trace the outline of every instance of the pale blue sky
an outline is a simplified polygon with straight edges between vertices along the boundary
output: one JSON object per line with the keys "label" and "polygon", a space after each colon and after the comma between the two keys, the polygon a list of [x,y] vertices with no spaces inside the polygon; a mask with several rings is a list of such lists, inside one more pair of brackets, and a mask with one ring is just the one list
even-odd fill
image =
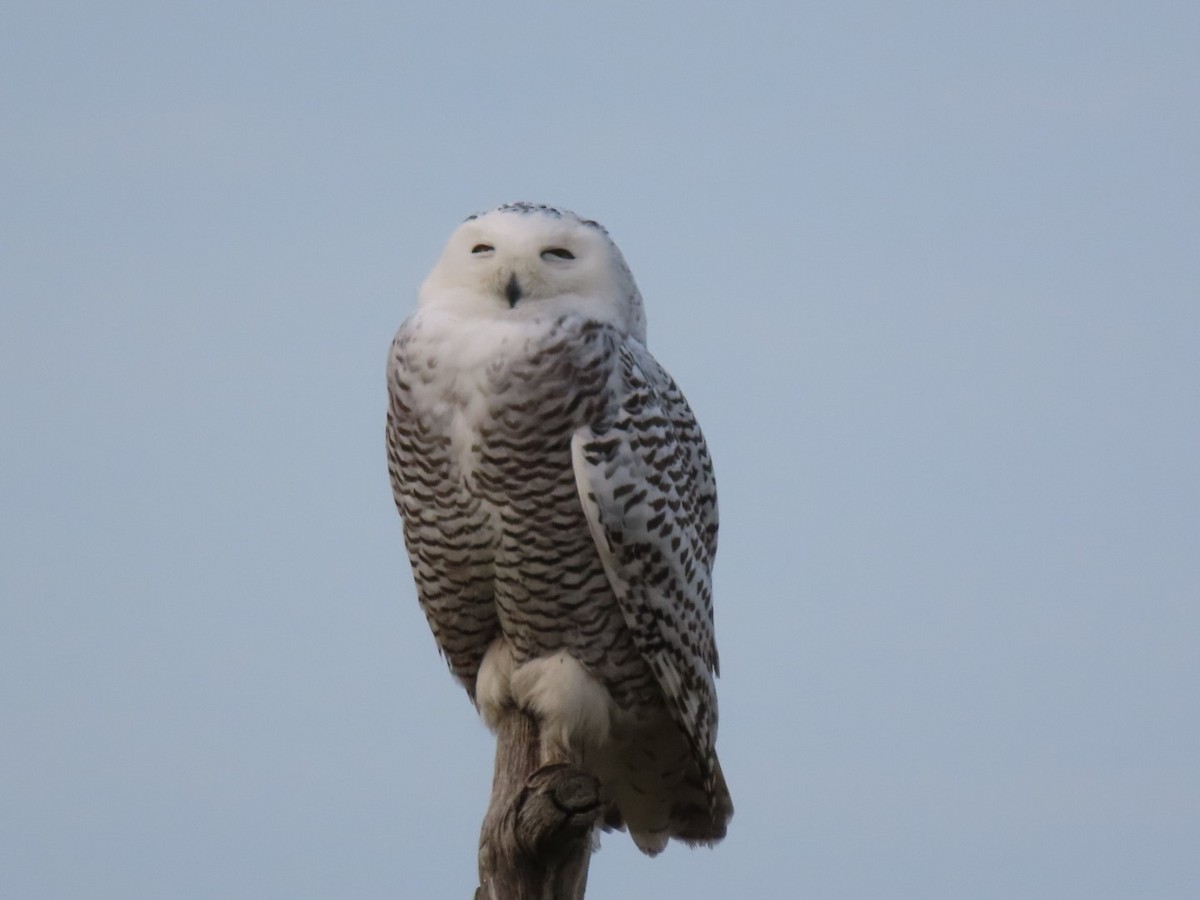
{"label": "pale blue sky", "polygon": [[470,897],[492,741],[445,670],[417,607],[387,482],[382,435],[385,348],[446,237],[464,215],[519,198],[562,205],[603,222],[623,249],[646,296],[651,348],[683,385],[705,428],[718,466],[723,522],[717,577],[722,757],[737,809],[728,840],[712,853],[673,848],[652,862],[610,834],[592,865],[590,898],[1196,898],[1200,893],[1200,12],[1196,3],[234,3],[6,2],[0,12],[0,897],[17,900]]}

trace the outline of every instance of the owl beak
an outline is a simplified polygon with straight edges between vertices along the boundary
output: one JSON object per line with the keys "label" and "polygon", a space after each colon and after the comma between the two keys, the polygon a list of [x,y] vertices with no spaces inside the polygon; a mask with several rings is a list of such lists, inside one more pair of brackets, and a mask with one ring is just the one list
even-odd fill
{"label": "owl beak", "polygon": [[511,308],[515,307],[522,296],[522,289],[515,273],[511,275],[505,287],[505,296]]}

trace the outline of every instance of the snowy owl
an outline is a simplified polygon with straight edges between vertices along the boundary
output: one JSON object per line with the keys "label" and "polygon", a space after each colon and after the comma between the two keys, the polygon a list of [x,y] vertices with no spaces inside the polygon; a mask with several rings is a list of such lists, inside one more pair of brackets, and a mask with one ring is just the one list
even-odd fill
{"label": "snowy owl", "polygon": [[672,837],[690,844],[711,844],[723,838],[733,807],[715,751],[717,702],[711,571],[717,544],[717,501],[711,461],[701,431],[681,391],[646,348],[642,300],[629,268],[603,226],[563,209],[516,202],[470,218],[457,228],[419,292],[418,309],[399,329],[389,353],[387,440],[390,475],[421,607],[452,673],[493,728],[508,704],[527,710],[540,722],[542,763],[569,761],[598,777],[610,824],[625,826],[641,851],[655,855]]}

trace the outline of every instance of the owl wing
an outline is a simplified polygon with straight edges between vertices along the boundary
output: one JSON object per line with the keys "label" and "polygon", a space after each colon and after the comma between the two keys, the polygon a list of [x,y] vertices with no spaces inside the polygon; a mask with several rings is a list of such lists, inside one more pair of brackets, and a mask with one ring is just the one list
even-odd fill
{"label": "owl wing", "polygon": [[487,516],[478,499],[457,487],[461,479],[447,450],[448,442],[417,412],[413,389],[424,373],[435,369],[436,357],[423,355],[411,320],[400,329],[389,354],[386,438],[389,470],[395,501],[403,520],[404,536],[416,584],[418,599],[439,648],[451,670],[474,700],[478,671],[488,646],[500,629],[493,600],[492,542],[487,527]]}
{"label": "owl wing", "polygon": [[640,343],[628,340],[621,348],[612,413],[605,422],[578,430],[571,441],[574,472],[585,515],[609,580],[634,641],[656,678],[671,714],[691,746],[711,797],[716,768],[714,748],[717,714],[714,677],[718,669],[713,620],[711,577],[718,527],[715,481],[709,454],[695,417],[674,381]]}

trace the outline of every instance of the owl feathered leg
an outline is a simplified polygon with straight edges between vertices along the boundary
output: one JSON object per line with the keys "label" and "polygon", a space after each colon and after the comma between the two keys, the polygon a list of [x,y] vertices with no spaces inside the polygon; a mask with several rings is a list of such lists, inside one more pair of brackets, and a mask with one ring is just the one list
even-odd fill
{"label": "owl feathered leg", "polygon": [[614,709],[610,694],[575,658],[565,651],[516,664],[510,642],[501,636],[495,640],[485,655],[476,683],[476,702],[485,721],[494,729],[504,708],[514,705],[533,714],[540,724],[542,765],[563,761],[590,770],[589,759],[595,749],[609,744]]}

